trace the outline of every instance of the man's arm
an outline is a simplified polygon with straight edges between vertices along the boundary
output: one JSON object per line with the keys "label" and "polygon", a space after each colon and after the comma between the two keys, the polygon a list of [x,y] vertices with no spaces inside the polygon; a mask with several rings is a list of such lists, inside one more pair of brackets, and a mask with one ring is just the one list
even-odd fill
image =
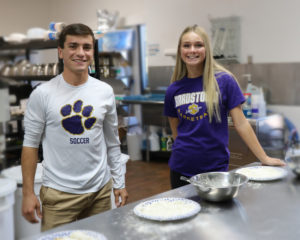
{"label": "man's arm", "polygon": [[26,220],[32,223],[37,223],[39,222],[35,215],[37,215],[40,220],[42,216],[41,212],[40,203],[34,192],[34,181],[36,170],[38,159],[38,149],[30,147],[23,147],[22,152],[21,160],[23,180],[23,189],[22,210],[22,214]]}
{"label": "man's arm", "polygon": [[[125,187],[125,175],[122,170],[121,154],[120,147],[120,143],[118,131],[118,122],[115,101],[113,91],[109,101],[109,106],[104,120],[103,127],[104,135],[107,148],[107,154],[108,164],[110,168],[112,179],[113,177],[113,186],[115,198],[115,203],[117,207],[122,206],[126,204],[128,198],[128,194]],[[119,201],[119,197],[121,197],[121,202]]]}

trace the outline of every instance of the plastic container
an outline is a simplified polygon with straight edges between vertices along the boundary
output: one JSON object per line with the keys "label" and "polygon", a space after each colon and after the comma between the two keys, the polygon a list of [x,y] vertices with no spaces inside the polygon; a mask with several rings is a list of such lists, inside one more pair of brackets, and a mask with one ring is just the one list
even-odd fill
{"label": "plastic container", "polygon": [[266,112],[266,102],[264,96],[263,90],[261,86],[259,89],[259,117],[265,117],[267,115]]}
{"label": "plastic container", "polygon": [[259,95],[255,94],[256,95],[252,95],[252,101],[251,99],[252,105],[252,118],[256,119],[259,118]]}
{"label": "plastic container", "polygon": [[56,22],[58,23],[54,22],[50,22],[49,27],[50,30],[52,31],[61,32],[62,30],[66,25],[65,23],[61,22]]}
{"label": "plastic container", "polygon": [[168,136],[167,145],[167,151],[172,151],[172,149],[173,141],[171,136]]}
{"label": "plastic container", "polygon": [[[260,117],[264,114],[259,111],[261,108],[261,111],[265,111],[263,107],[263,103],[265,105],[262,89],[252,84],[251,74],[244,74],[243,77],[247,79],[247,83],[246,94],[251,94],[251,117],[256,119]],[[262,101],[264,102],[261,102]]]}
{"label": "plastic container", "polygon": [[251,74],[244,74],[243,77],[246,78],[247,82],[246,93],[251,93],[252,95],[259,94],[259,88],[252,84],[252,81]]}
{"label": "plastic container", "polygon": [[149,139],[150,147],[150,151],[160,151],[160,138],[156,131],[156,128],[152,126],[150,126],[150,132]]}
{"label": "plastic container", "polygon": [[142,160],[142,154],[141,150],[142,140],[142,135],[138,133],[133,132],[133,133],[128,132],[126,136],[128,149],[128,153],[130,157],[130,159],[134,161],[135,160]]}
{"label": "plastic container", "polygon": [[53,40],[57,39],[59,35],[58,32],[50,31],[45,31],[44,34],[44,39],[47,40]]}
{"label": "plastic container", "polygon": [[166,130],[164,127],[162,130],[161,142],[160,143],[161,147],[161,151],[167,151],[167,135]]}
{"label": "plastic container", "polygon": [[[22,215],[22,183],[23,185],[21,166],[16,166],[3,170],[1,174],[3,178],[14,180],[17,184],[17,189],[15,192],[14,218],[15,226],[15,235],[16,239],[18,239],[26,237],[37,234],[41,232],[41,223],[36,224],[32,224],[27,221]],[[34,189],[35,194],[39,199],[39,194],[42,183],[42,164],[38,162],[35,176]]]}
{"label": "plastic container", "polygon": [[251,118],[252,116],[252,110],[251,97],[251,93],[244,93],[244,96],[246,100],[245,101],[242,107],[243,108],[243,112],[246,118]]}
{"label": "plastic container", "polygon": [[14,194],[17,187],[16,181],[15,181],[11,179],[0,178],[0,227],[1,239],[9,240],[13,240],[15,239],[14,226],[14,213],[13,215],[14,210],[13,206],[15,202],[15,194]]}

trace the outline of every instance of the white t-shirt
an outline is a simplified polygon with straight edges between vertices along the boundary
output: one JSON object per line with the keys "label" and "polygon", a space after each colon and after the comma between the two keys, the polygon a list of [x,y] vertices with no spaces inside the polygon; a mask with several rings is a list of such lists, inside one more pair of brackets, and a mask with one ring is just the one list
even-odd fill
{"label": "white t-shirt", "polygon": [[90,192],[96,192],[107,183],[112,176],[114,182],[113,188],[125,188],[124,172],[122,174],[120,145],[118,133],[118,126],[114,94],[111,86],[99,80],[89,76],[88,81],[82,85],[76,86],[70,85],[63,79],[62,75],[58,75],[57,77],[43,84],[33,91],[29,99],[24,119],[25,133],[23,146],[38,148],[40,142],[42,139],[43,153],[44,157],[43,164],[43,185],[62,191],[71,193],[80,194]]}

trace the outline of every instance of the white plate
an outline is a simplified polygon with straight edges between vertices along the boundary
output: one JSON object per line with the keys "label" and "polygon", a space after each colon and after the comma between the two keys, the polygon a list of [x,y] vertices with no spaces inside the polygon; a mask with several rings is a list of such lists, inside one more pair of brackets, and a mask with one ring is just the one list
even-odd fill
{"label": "white plate", "polygon": [[133,210],[136,215],[140,217],[152,220],[163,221],[167,221],[183,219],[188,218],[192,216],[197,214],[201,209],[200,204],[194,201],[188,199],[182,198],[159,198],[143,202],[137,205]]}
{"label": "white plate", "polygon": [[287,170],[283,168],[279,167],[265,166],[251,166],[253,167],[248,167],[239,169],[235,172],[246,175],[249,179],[249,180],[256,181],[269,181],[281,179],[287,176]]}
{"label": "white plate", "polygon": [[[91,237],[96,240],[107,240],[107,238],[103,235],[97,232],[85,230],[71,230],[67,231],[63,231],[50,234],[39,238],[38,240],[54,240],[58,238],[69,237],[72,233],[76,232],[80,232]],[[75,240],[77,238],[70,238]]]}

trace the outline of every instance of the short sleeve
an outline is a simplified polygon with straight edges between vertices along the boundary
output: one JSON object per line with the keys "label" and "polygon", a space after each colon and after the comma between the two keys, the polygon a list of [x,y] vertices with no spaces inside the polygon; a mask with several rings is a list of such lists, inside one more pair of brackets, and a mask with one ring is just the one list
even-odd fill
{"label": "short sleeve", "polygon": [[221,81],[223,81],[225,80],[226,83],[225,84],[226,86],[224,90],[227,92],[225,94],[226,98],[226,107],[228,110],[229,111],[239,105],[243,104],[245,100],[245,98],[239,85],[237,81],[231,75],[227,74],[224,76],[226,76],[225,79]]}
{"label": "short sleeve", "polygon": [[170,117],[177,117],[177,112],[175,106],[174,93],[173,89],[173,85],[170,85],[167,90],[166,93],[164,103],[164,115]]}

